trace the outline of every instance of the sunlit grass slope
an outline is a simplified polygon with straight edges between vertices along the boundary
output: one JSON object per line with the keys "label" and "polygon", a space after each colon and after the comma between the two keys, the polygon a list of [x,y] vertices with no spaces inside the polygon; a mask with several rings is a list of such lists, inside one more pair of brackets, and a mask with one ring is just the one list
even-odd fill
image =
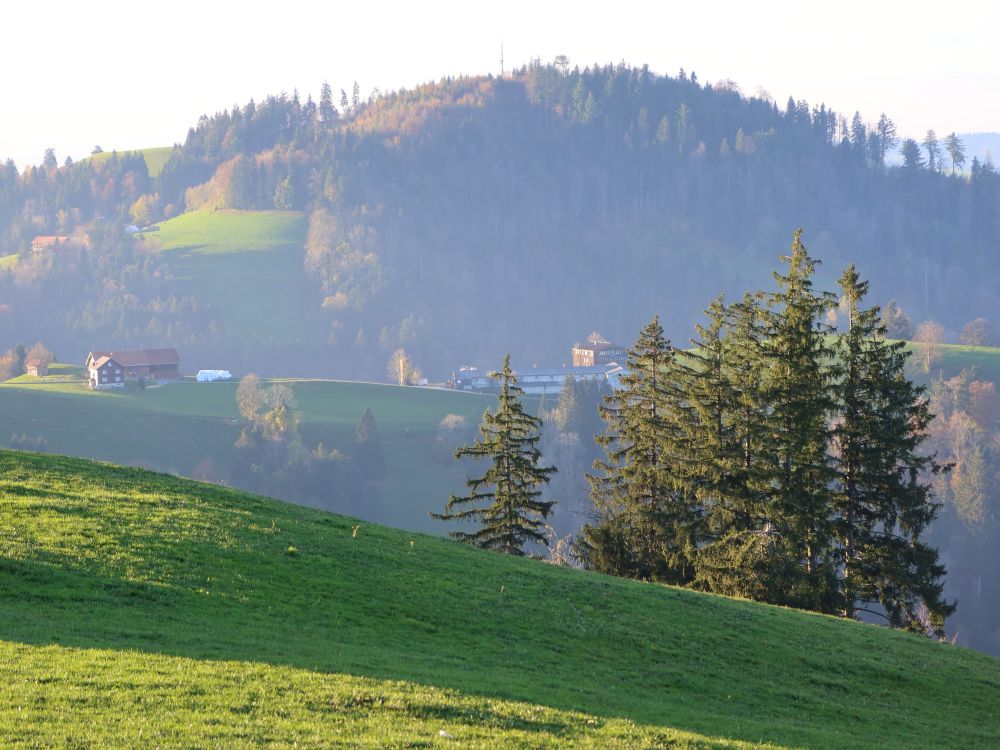
{"label": "sunlit grass slope", "polygon": [[872,748],[995,747],[1000,743],[1000,662],[983,655],[876,627],[575,571],[475,550],[441,539],[398,531],[171,477],[58,457],[0,452],[0,733],[7,746],[152,746],[447,747],[743,747],[763,741],[782,747]]}
{"label": "sunlit grass slope", "polygon": [[[25,376],[0,384],[0,446],[13,434],[45,439],[52,452],[153,468],[189,476],[227,465],[242,427],[235,401],[236,383],[175,383],[141,390],[91,391],[55,366],[47,378]],[[495,397],[440,390],[363,383],[295,380],[286,382],[293,388],[303,416],[301,431],[309,447],[320,442],[348,453],[352,450],[357,423],[366,408],[372,408],[383,444],[386,466],[385,477],[374,483],[374,501],[364,515],[400,527],[442,533],[445,527],[428,517],[428,510],[439,510],[451,493],[464,489],[464,478],[454,463],[434,463],[432,450],[438,424],[447,413],[463,414],[471,425],[477,425],[484,409],[495,404]]]}
{"label": "sunlit grass slope", "polygon": [[[158,175],[173,152],[173,147],[168,146],[166,147],[154,147],[134,150],[142,154],[146,163],[149,176],[154,178]],[[106,161],[111,158],[113,152],[105,151],[105,152],[94,154],[87,158],[99,163]],[[119,150],[119,154],[126,153]]]}
{"label": "sunlit grass slope", "polygon": [[15,377],[3,382],[3,386],[17,386],[28,385],[45,386],[53,390],[66,390],[75,391],[86,379],[87,371],[84,366],[58,363],[53,363],[48,366],[48,375],[38,376],[26,374]]}
{"label": "sunlit grass slope", "polygon": [[152,235],[158,239],[176,280],[174,295],[195,296],[201,304],[213,307],[224,334],[262,341],[292,342],[302,338],[309,321],[318,314],[318,298],[307,282],[304,267],[304,249],[307,221],[303,213],[289,211],[193,211],[162,223]]}
{"label": "sunlit grass slope", "polygon": [[[932,377],[940,373],[948,377],[958,374],[962,369],[974,369],[977,378],[1000,383],[1000,348],[992,347],[979,347],[960,345],[943,345],[941,349],[941,360],[939,364],[932,368]],[[918,351],[914,355],[914,360],[919,360],[920,355]]]}

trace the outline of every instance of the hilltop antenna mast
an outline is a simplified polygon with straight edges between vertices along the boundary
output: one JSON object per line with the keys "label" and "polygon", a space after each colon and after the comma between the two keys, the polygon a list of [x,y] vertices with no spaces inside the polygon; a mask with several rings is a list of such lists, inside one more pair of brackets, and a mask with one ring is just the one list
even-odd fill
{"label": "hilltop antenna mast", "polygon": [[505,74],[504,69],[504,55],[503,38],[501,38],[500,51],[501,78],[503,78]]}

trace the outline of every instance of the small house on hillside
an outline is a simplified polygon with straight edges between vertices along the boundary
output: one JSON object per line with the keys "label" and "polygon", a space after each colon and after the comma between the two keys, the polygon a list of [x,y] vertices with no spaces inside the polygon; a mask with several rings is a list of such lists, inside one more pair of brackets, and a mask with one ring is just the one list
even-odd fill
{"label": "small house on hillside", "polygon": [[93,351],[88,354],[86,366],[92,372],[97,362],[107,358],[113,359],[121,369],[125,379],[174,380],[182,377],[179,371],[180,358],[176,349],[172,348],[117,351]]}
{"label": "small house on hillside", "polygon": [[25,368],[28,375],[39,377],[43,377],[48,375],[48,361],[37,359],[29,359],[25,361]]}
{"label": "small house on hillside", "polygon": [[595,330],[584,342],[575,344],[572,349],[572,359],[574,367],[592,367],[614,363],[623,364],[627,355],[623,346],[609,342]]}
{"label": "small house on hillside", "polygon": [[125,384],[125,375],[122,365],[110,356],[103,355],[94,359],[88,358],[87,366],[89,375],[89,388],[96,389],[123,388]]}
{"label": "small house on hillside", "polygon": [[31,246],[32,251],[39,252],[57,247],[61,245],[71,242],[71,236],[44,236],[40,235],[35,237],[32,241]]}

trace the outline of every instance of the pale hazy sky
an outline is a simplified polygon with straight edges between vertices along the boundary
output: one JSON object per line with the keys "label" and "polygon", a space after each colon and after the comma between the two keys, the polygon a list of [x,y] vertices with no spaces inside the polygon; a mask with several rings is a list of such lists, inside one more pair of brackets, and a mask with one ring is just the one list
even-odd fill
{"label": "pale hazy sky", "polygon": [[704,82],[731,77],[749,94],[763,86],[782,104],[790,94],[816,104],[823,102],[849,116],[856,108],[871,122],[883,111],[895,120],[902,135],[920,136],[930,127],[939,133],[1000,131],[1000,7],[989,2],[801,1],[677,2],[448,2],[362,3],[232,0],[147,2],[13,0],[2,3],[0,158],[13,157],[19,165],[40,162],[45,147],[54,147],[59,159],[84,157],[97,144],[110,151],[180,142],[199,116],[283,90],[316,94],[324,78],[337,90],[358,81],[365,96],[375,87],[388,91],[449,75],[498,72],[502,38],[507,68],[566,53],[578,65],[624,61],[674,75],[681,66]]}

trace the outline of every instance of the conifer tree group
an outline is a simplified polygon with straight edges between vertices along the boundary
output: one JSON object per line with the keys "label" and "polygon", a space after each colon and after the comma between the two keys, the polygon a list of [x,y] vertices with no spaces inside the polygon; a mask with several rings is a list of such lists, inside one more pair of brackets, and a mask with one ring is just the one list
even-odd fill
{"label": "conifer tree group", "polygon": [[[932,417],[923,390],[906,377],[907,351],[903,342],[889,340],[879,307],[863,307],[868,287],[852,264],[839,279],[839,294],[814,290],[813,275],[819,262],[809,255],[798,229],[781,272],[774,271],[775,291],[750,293],[728,306],[721,297],[711,303],[689,349],[672,348],[657,316],[642,329],[626,360],[620,384],[598,409],[607,429],[594,438],[605,453],[588,476],[594,507],[594,520],[581,529],[573,548],[585,567],[620,576],[661,582],[855,618],[867,612],[893,626],[939,636],[954,605],[942,599],[944,567],[922,536],[939,511],[931,492],[931,476],[950,469],[920,450]],[[539,419],[524,412],[508,354],[499,373],[498,408],[486,411],[475,444],[457,449],[456,456],[490,460],[486,473],[468,480],[469,496],[451,497],[438,520],[480,522],[478,530],[450,532],[460,541],[516,555],[526,554],[526,545],[548,543],[542,529],[554,502],[539,499],[555,468],[540,466]],[[838,336],[827,320],[838,308],[847,324]]]}
{"label": "conifer tree group", "polygon": [[[590,478],[596,517],[583,528],[574,546],[585,566],[612,574],[676,584],[855,618],[867,611],[894,626],[939,635],[954,605],[941,599],[944,569],[935,550],[920,539],[939,509],[931,495],[929,477],[948,469],[919,450],[931,417],[922,389],[906,379],[906,345],[888,340],[878,307],[862,307],[868,288],[852,265],[839,280],[840,294],[815,291],[812,280],[818,261],[810,257],[797,231],[774,292],[749,294],[731,306],[715,299],[688,350],[671,348],[656,317],[643,329],[628,356],[621,385],[601,409],[608,431],[596,439],[607,451]],[[825,320],[839,304],[848,325],[838,337]]]}

